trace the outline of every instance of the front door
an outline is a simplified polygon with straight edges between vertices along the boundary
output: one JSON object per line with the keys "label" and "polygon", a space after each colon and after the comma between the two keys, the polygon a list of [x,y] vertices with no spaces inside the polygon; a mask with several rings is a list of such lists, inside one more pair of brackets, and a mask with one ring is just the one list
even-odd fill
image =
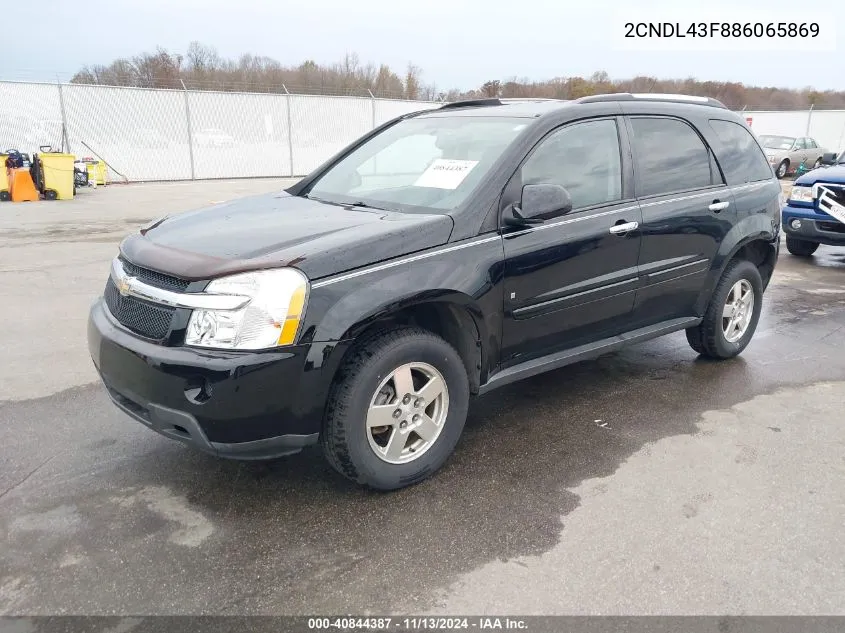
{"label": "front door", "polygon": [[613,335],[623,330],[633,308],[637,281],[637,263],[640,245],[640,209],[633,199],[629,156],[621,117],[611,117],[571,123],[548,133],[529,154],[504,192],[503,205],[517,201],[525,184],[560,184],[570,192],[573,205],[570,213],[527,228],[504,228],[505,282],[502,363],[503,367]]}

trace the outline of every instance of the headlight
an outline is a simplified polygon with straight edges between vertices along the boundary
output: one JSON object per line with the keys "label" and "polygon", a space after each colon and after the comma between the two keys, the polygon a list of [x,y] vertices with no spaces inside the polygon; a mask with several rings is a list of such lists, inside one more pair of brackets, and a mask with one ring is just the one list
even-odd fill
{"label": "headlight", "polygon": [[254,350],[293,344],[297,338],[301,319],[304,314],[308,291],[308,281],[304,274],[292,268],[251,272],[222,278],[212,281],[205,290],[205,294],[223,294],[249,297],[250,301],[243,307],[235,310],[218,310],[194,309],[187,325],[186,345],[214,348]]}
{"label": "headlight", "polygon": [[813,203],[812,187],[803,186],[794,186],[791,191],[789,198],[792,201]]}

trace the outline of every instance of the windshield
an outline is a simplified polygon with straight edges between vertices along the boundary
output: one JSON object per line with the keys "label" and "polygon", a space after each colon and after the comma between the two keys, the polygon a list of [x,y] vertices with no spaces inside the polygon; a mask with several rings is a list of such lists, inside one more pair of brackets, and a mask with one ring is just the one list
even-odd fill
{"label": "windshield", "polygon": [[764,148],[782,150],[788,150],[792,148],[795,141],[794,137],[763,135],[759,137],[759,139],[761,144]]}
{"label": "windshield", "polygon": [[313,184],[307,197],[342,204],[353,204],[400,211],[413,211],[420,208],[445,212],[453,209],[464,201],[512,141],[528,123],[525,119],[497,117],[434,116],[407,119],[399,122],[372,138],[336,164]]}

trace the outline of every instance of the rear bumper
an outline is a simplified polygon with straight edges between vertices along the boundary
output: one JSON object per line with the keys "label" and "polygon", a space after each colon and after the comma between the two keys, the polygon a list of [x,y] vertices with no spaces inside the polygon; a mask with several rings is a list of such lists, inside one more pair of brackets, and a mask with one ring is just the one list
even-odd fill
{"label": "rear bumper", "polygon": [[297,452],[318,440],[326,397],[333,377],[333,366],[329,361],[343,355],[344,344],[309,344],[262,352],[237,352],[164,346],[138,337],[117,324],[100,299],[91,307],[88,325],[88,341],[90,354],[113,403],[125,413],[154,431],[208,453],[236,459],[266,459]]}
{"label": "rear bumper", "polygon": [[[787,206],[782,210],[782,226],[786,235],[793,238],[817,243],[825,245],[840,246],[845,245],[845,225],[830,216],[817,213],[812,208]],[[800,220],[800,227],[796,229],[790,225],[794,219]]]}

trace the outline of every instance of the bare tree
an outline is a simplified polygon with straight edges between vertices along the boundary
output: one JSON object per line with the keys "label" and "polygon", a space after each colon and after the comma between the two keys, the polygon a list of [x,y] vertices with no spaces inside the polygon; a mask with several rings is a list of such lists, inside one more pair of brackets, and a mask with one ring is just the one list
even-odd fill
{"label": "bare tree", "polygon": [[72,83],[172,88],[181,87],[180,80],[193,89],[206,90],[283,92],[285,87],[292,92],[354,95],[365,96],[370,91],[377,96],[413,99],[448,100],[487,97],[533,97],[573,99],[588,95],[613,92],[673,92],[718,98],[731,108],[768,108],[845,107],[845,91],[819,91],[809,87],[799,90],[771,87],[754,87],[735,82],[703,81],[690,77],[682,79],[661,79],[651,76],[638,76],[628,79],[612,79],[606,71],[598,70],[588,78],[560,76],[544,81],[513,77],[504,80],[492,79],[475,88],[464,90],[443,90],[423,82],[421,68],[410,63],[402,76],[386,65],[363,64],[356,53],[350,51],[338,64],[321,65],[310,59],[295,66],[286,66],[271,58],[247,54],[233,60],[222,58],[214,48],[198,42],[190,42],[184,57],[158,47],[153,53],[142,53],[129,59],[119,58],[109,64],[82,67],[72,78]]}
{"label": "bare tree", "polygon": [[405,99],[414,100],[420,98],[421,80],[421,69],[413,64],[409,63],[406,71],[405,82]]}

